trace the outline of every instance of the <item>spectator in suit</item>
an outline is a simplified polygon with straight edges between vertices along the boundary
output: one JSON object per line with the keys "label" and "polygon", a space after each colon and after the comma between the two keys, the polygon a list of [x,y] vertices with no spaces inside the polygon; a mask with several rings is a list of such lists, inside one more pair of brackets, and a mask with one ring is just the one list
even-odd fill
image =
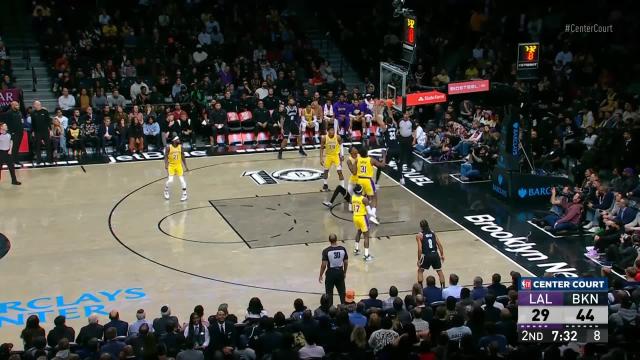
{"label": "spectator in suit", "polygon": [[430,304],[434,302],[443,300],[442,288],[438,288],[436,285],[436,280],[434,276],[430,275],[426,279],[426,286],[423,290],[423,294],[426,304]]}
{"label": "spectator in suit", "polygon": [[105,341],[101,347],[99,352],[110,354],[112,359],[120,359],[120,352],[125,348],[126,344],[122,341],[118,339],[117,328],[115,327],[108,327],[104,332],[104,337]]}
{"label": "spectator in suit", "polygon": [[625,225],[631,223],[635,218],[638,212],[639,211],[634,208],[629,207],[629,199],[623,198],[620,202],[620,207],[616,215],[613,219],[605,221],[605,226],[611,222],[616,222],[616,221]]}
{"label": "spectator in suit", "polygon": [[226,112],[222,108],[222,103],[216,102],[214,106],[209,115],[211,128],[211,132],[210,143],[213,144],[217,142],[217,135],[224,135],[223,143],[226,144],[227,142],[227,136],[229,132],[229,129],[227,125],[227,116]]}
{"label": "spectator in suit", "polygon": [[87,345],[90,339],[97,338],[95,339],[102,340],[104,332],[104,328],[99,322],[98,316],[94,314],[89,316],[88,321],[88,325],[81,328],[76,340],[79,345]]}
{"label": "spectator in suit", "polygon": [[110,144],[116,147],[117,143],[115,127],[111,123],[111,119],[109,116],[105,116],[103,123],[99,126],[98,130],[99,144],[100,148],[100,152],[106,155],[105,146]]}
{"label": "spectator in suit", "polygon": [[178,318],[171,315],[171,310],[168,305],[161,306],[161,316],[153,320],[153,329],[157,337],[159,337],[167,333],[167,324],[170,320],[174,322],[174,327],[179,324]]}
{"label": "spectator in suit", "polygon": [[147,122],[143,126],[144,139],[145,147],[148,147],[149,144],[154,144],[157,150],[162,149],[162,140],[160,132],[160,125],[155,121],[155,117],[150,114],[147,118]]}
{"label": "spectator in suit", "polygon": [[604,185],[600,185],[593,198],[591,201],[587,202],[587,207],[586,220],[590,222],[584,226],[584,229],[589,229],[598,225],[594,221],[596,212],[608,210],[612,207],[614,200],[614,192],[609,190],[608,186]]}
{"label": "spectator in suit", "polygon": [[65,316],[59,315],[54,320],[54,328],[50,330],[47,336],[47,344],[52,347],[56,346],[61,339],[66,338],[70,342],[75,342],[75,330],[71,327],[66,326],[66,320]]}
{"label": "spectator in suit", "polygon": [[36,163],[42,163],[41,148],[43,142],[46,148],[47,156],[46,161],[52,161],[53,157],[53,152],[50,139],[50,128],[52,121],[51,117],[47,109],[43,108],[39,100],[33,101],[33,108],[31,112],[31,121],[33,142],[34,156]]}
{"label": "spectator in suit", "polygon": [[128,323],[119,319],[119,312],[116,310],[112,310],[109,315],[110,322],[104,325],[105,331],[112,327],[116,328],[117,336],[127,336],[128,332]]}
{"label": "spectator in suit", "polygon": [[492,281],[491,285],[488,286],[488,291],[496,297],[499,296],[507,295],[507,290],[506,286],[501,283],[501,275],[495,272],[492,276]]}
{"label": "spectator in suit", "polygon": [[218,310],[215,319],[217,320],[209,325],[210,342],[209,349],[214,359],[218,360],[219,359],[229,358],[233,353],[236,346],[236,338],[235,327],[232,322],[227,321],[227,315],[223,310]]}
{"label": "spectator in suit", "polygon": [[[166,355],[169,357],[175,357],[179,351],[183,346],[185,341],[185,337],[179,328],[179,324],[176,317],[175,322],[172,316],[171,318],[164,322],[165,326],[163,335],[158,337],[158,342],[162,344],[166,347]],[[155,319],[154,321],[154,329],[155,327]],[[156,335],[158,331],[156,327]]]}

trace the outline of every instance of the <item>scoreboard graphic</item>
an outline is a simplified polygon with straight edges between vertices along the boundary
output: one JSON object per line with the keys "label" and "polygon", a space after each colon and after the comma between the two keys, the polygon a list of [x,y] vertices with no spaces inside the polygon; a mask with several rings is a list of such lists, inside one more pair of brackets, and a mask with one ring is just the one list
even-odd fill
{"label": "scoreboard graphic", "polygon": [[540,43],[520,43],[518,45],[517,63],[517,78],[521,80],[534,79],[538,78]]}
{"label": "scoreboard graphic", "polygon": [[607,300],[608,282],[606,278],[522,278],[519,283],[518,302],[518,335],[520,342],[550,343],[555,342],[567,342],[604,343],[608,342],[608,304]]}

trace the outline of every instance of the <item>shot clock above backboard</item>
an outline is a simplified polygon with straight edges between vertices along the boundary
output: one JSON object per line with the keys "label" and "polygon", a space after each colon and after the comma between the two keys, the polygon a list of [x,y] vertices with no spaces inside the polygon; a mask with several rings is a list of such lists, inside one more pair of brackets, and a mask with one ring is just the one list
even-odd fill
{"label": "shot clock above backboard", "polygon": [[539,43],[518,43],[517,68],[517,78],[523,80],[532,79],[536,79],[538,76],[540,46]]}

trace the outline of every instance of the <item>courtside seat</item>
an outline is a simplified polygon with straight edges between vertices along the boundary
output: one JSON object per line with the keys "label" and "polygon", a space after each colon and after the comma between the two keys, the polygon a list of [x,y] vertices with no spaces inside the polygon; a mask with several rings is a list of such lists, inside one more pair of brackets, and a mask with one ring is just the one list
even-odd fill
{"label": "courtside seat", "polygon": [[227,115],[227,124],[229,128],[230,131],[234,132],[238,132],[242,130],[240,119],[237,113],[233,112],[228,112]]}
{"label": "courtside seat", "polygon": [[252,132],[245,132],[243,133],[242,134],[242,144],[245,145],[255,145],[256,143],[256,137],[254,133]]}
{"label": "courtside seat", "polygon": [[240,133],[233,133],[228,135],[228,144],[231,145],[241,145],[242,143],[242,137]]}
{"label": "courtside seat", "polygon": [[241,125],[243,131],[253,131],[255,128],[255,122],[252,117],[252,113],[249,111],[245,111],[240,113],[239,112],[239,117]]}
{"label": "courtside seat", "polygon": [[354,140],[358,141],[362,139],[362,132],[359,130],[353,130],[351,133],[351,139]]}
{"label": "courtside seat", "polygon": [[258,144],[268,144],[270,143],[270,139],[269,134],[268,134],[265,132],[259,132],[256,140]]}

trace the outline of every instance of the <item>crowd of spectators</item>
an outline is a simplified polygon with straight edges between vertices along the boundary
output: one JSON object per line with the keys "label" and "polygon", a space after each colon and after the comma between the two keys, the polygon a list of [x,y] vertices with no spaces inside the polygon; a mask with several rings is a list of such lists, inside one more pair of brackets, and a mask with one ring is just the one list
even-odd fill
{"label": "crowd of spectators", "polygon": [[[0,91],[2,91],[3,97],[0,101],[0,113],[4,112],[9,108],[10,102],[13,98],[9,99],[5,99],[5,91],[8,89],[15,89],[15,79],[13,73],[12,65],[11,61],[9,57],[10,53],[10,49],[7,47],[2,38],[2,34],[0,34]],[[18,95],[22,95],[19,92]],[[19,101],[19,99],[14,99]]]}
{"label": "crowd of spectators", "polygon": [[635,359],[639,355],[638,340],[640,328],[640,289],[618,279],[613,281],[609,294],[609,344],[527,344],[519,342],[516,324],[518,316],[518,272],[510,272],[511,282],[504,286],[500,274],[493,274],[490,284],[486,285],[481,277],[474,277],[472,286],[460,286],[458,275],[450,274],[447,288],[438,288],[434,276],[428,276],[424,289],[417,282],[406,296],[400,297],[397,287],[392,285],[383,299],[376,288],[371,289],[368,296],[357,299],[353,290],[347,291],[345,303],[333,307],[325,294],[321,296],[319,306],[314,309],[305,305],[302,299],[295,299],[290,313],[279,311],[271,314],[257,297],[249,301],[246,312],[231,314],[228,304],[220,304],[215,312],[209,317],[202,305],[198,305],[183,323],[172,313],[169,306],[163,306],[155,320],[143,308],[137,311],[131,323],[122,320],[117,310],[110,311],[108,322],[103,325],[97,315],[88,316],[88,324],[77,331],[68,325],[64,316],[56,317],[52,328],[47,331],[40,325],[37,315],[30,315],[21,334],[24,352],[12,351],[11,343],[0,346],[0,360],[85,359],[113,360],[140,359],[398,359],[587,359]]}

